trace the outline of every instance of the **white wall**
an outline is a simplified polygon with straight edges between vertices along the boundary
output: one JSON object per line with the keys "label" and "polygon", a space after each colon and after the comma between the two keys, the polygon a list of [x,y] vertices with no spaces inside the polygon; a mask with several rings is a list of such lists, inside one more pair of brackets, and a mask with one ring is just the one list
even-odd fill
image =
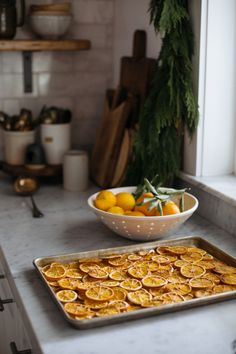
{"label": "white wall", "polygon": [[156,35],[154,31],[153,26],[149,24],[150,18],[148,11],[149,5],[150,0],[115,0],[114,21],[114,32],[113,55],[114,60],[113,81],[113,86],[116,87],[119,81],[120,65],[120,58],[123,56],[132,56],[132,47],[133,34],[136,29],[146,30],[147,35],[147,56],[150,57],[157,58],[160,48],[161,43],[159,38]]}

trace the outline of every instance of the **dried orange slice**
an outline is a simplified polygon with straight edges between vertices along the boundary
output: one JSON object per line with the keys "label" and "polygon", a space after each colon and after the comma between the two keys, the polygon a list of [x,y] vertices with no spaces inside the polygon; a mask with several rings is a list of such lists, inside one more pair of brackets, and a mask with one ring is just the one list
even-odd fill
{"label": "dried orange slice", "polygon": [[202,277],[212,280],[215,284],[219,284],[220,283],[220,279],[218,275],[210,272],[206,272]]}
{"label": "dried orange slice", "polygon": [[50,269],[50,264],[46,265],[41,268],[42,273],[44,273],[48,270]]}
{"label": "dried orange slice", "polygon": [[72,315],[79,316],[85,314],[87,314],[89,312],[89,308],[86,306],[80,303],[76,302],[72,302],[70,303],[66,303],[64,306],[65,311]]}
{"label": "dried orange slice", "polygon": [[227,292],[235,290],[233,286],[225,284],[218,284],[220,285],[215,285],[213,288],[213,293],[218,293]]}
{"label": "dried orange slice", "polygon": [[214,262],[210,261],[202,260],[198,261],[194,264],[202,266],[207,270],[210,270],[214,268],[215,267]]}
{"label": "dried orange slice", "polygon": [[90,282],[95,283],[100,283],[100,281],[102,280],[91,277],[87,274],[83,276],[82,281],[83,282],[85,283],[88,282],[92,283]]}
{"label": "dried orange slice", "polygon": [[59,280],[58,283],[59,286],[64,289],[75,290],[77,287],[77,283],[79,282],[75,279],[65,278],[63,278]]}
{"label": "dried orange slice", "polygon": [[120,313],[120,311],[118,307],[114,306],[109,306],[106,308],[102,309],[95,313],[99,317],[107,316],[116,315]]}
{"label": "dried orange slice", "polygon": [[68,263],[68,268],[77,269],[79,268],[79,263],[77,261],[73,261],[73,262]]}
{"label": "dried orange slice", "polygon": [[123,270],[127,270],[133,263],[131,261],[127,260],[126,261],[125,263],[121,265],[116,267],[116,269]]}
{"label": "dried orange slice", "polygon": [[123,281],[120,284],[120,286],[124,289],[128,290],[129,291],[136,291],[142,288],[142,284],[139,280],[135,279],[127,279]]}
{"label": "dried orange slice", "polygon": [[141,305],[143,306],[141,307],[157,307],[163,305],[163,300],[157,298],[155,299],[147,300],[143,301]]}
{"label": "dried orange slice", "polygon": [[163,304],[177,303],[180,302],[184,301],[184,297],[181,295],[174,293],[168,292],[170,293],[166,293],[160,296],[160,300],[163,300]]}
{"label": "dried orange slice", "polygon": [[222,264],[219,262],[215,262],[214,272],[215,271],[217,273],[221,274],[225,274],[236,273],[236,268],[234,268],[234,267],[223,264]]}
{"label": "dried orange slice", "polygon": [[127,295],[128,300],[133,303],[137,305],[141,305],[145,300],[151,300],[152,296],[149,292],[144,289],[142,289],[137,291],[131,292],[130,291]]}
{"label": "dried orange slice", "polygon": [[138,252],[138,256],[139,255],[143,257],[147,255],[148,253],[148,251],[146,250],[142,250]]}
{"label": "dried orange slice", "polygon": [[126,301],[122,300],[113,300],[115,301],[111,301],[109,304],[109,306],[113,306],[118,308],[121,312],[122,311],[127,309],[129,305]]}
{"label": "dried orange slice", "polygon": [[76,300],[77,298],[77,293],[75,291],[71,290],[61,290],[56,293],[56,295],[58,300],[62,302],[72,302]]}
{"label": "dried orange slice", "polygon": [[173,272],[174,271],[173,267],[169,264],[167,265],[160,265],[158,269],[157,269],[155,273],[164,277],[166,277],[170,276]]}
{"label": "dried orange slice", "polygon": [[152,260],[152,258],[155,254],[156,256],[156,254],[155,250],[149,250],[148,252],[144,257],[145,260]]}
{"label": "dried orange slice", "polygon": [[[108,273],[109,275],[113,270],[114,272],[114,267],[106,265],[106,266],[99,267]],[[115,269],[117,269],[116,267]]]}
{"label": "dried orange slice", "polygon": [[180,258],[185,261],[190,263],[202,260],[203,255],[201,253],[197,252],[187,252],[187,253],[180,255]]}
{"label": "dried orange slice", "polygon": [[221,277],[221,281],[225,284],[232,285],[236,285],[236,273],[231,273],[233,274],[223,274]]}
{"label": "dried orange slice", "polygon": [[87,297],[88,298],[92,300],[99,301],[106,301],[111,299],[114,295],[114,293],[112,289],[108,287],[104,286],[94,286],[85,291],[87,292],[85,293]]}
{"label": "dried orange slice", "polygon": [[66,273],[66,269],[63,266],[59,265],[61,266],[57,266],[51,267],[44,273],[47,278],[47,279],[52,280],[58,280],[64,277]]}
{"label": "dried orange slice", "polygon": [[113,287],[117,287],[119,286],[119,282],[114,280],[108,280],[110,279],[106,280],[105,280],[101,282],[101,285],[104,286]]}
{"label": "dried orange slice", "polygon": [[160,287],[166,284],[167,284],[167,280],[164,278],[160,276],[152,275],[148,275],[142,279],[142,284],[147,287]]}
{"label": "dried orange slice", "polygon": [[183,246],[171,246],[166,248],[168,252],[169,252],[176,255],[181,255],[186,253],[187,252],[187,248]]}
{"label": "dried orange slice", "polygon": [[83,271],[81,272],[87,273],[91,270],[95,268],[99,268],[99,266],[95,263],[83,263],[79,265],[79,269]]}
{"label": "dried orange slice", "polygon": [[203,297],[210,296],[214,293],[213,292],[211,289],[205,289],[201,290],[197,290],[195,293],[195,297],[199,298]]}
{"label": "dried orange slice", "polygon": [[188,265],[189,263],[189,262],[179,259],[180,260],[176,260],[174,263],[174,266],[178,268],[180,268],[185,265]]}
{"label": "dried orange slice", "polygon": [[190,294],[183,295],[184,300],[192,300],[194,296],[193,295],[192,293],[188,293]]}
{"label": "dried orange slice", "polygon": [[123,281],[123,280],[127,279],[127,275],[125,271],[117,269],[113,270],[113,271],[109,273],[109,277],[113,280],[119,281]]}
{"label": "dried orange slice", "polygon": [[101,259],[96,257],[90,257],[92,258],[88,258],[80,259],[77,261],[80,263],[100,263],[101,261]]}
{"label": "dried orange slice", "polygon": [[102,255],[102,258],[106,260],[109,259],[121,258],[122,256],[118,254],[110,254],[106,255]]}
{"label": "dried orange slice", "polygon": [[190,279],[189,284],[192,288],[204,289],[207,288],[212,288],[214,285],[213,281],[209,279],[202,277],[196,277],[198,278],[194,278]]}
{"label": "dried orange slice", "polygon": [[201,254],[203,257],[206,253],[206,251],[200,248],[196,247],[187,247],[187,252],[193,253],[191,252],[193,252]]}
{"label": "dried orange slice", "polygon": [[121,256],[123,257],[108,259],[108,263],[111,265],[116,267],[117,266],[121,266],[125,264],[127,260],[125,256]]}
{"label": "dried orange slice", "polygon": [[211,254],[207,253],[205,255],[204,253],[202,260],[206,261],[210,261],[214,259],[214,258]]}
{"label": "dried orange slice", "polygon": [[107,301],[105,302],[99,301],[95,301],[85,298],[84,302],[85,306],[86,306],[91,309],[96,310],[107,307],[108,306],[108,302]]}
{"label": "dried orange slice", "polygon": [[133,277],[136,278],[141,279],[149,274],[149,271],[147,267],[146,266],[140,267],[142,266],[138,267],[133,266],[135,267],[130,267],[127,272]]}
{"label": "dried orange slice", "polygon": [[77,289],[82,291],[86,291],[87,289],[91,289],[90,288],[95,286],[96,285],[92,282],[82,282],[78,281],[77,285]]}
{"label": "dried orange slice", "polygon": [[88,275],[93,278],[100,279],[107,279],[108,277],[108,273],[104,270],[100,268],[94,268],[89,270]]}
{"label": "dried orange slice", "polygon": [[73,317],[77,320],[82,320],[89,319],[93,318],[96,314],[94,312],[90,311],[89,313],[89,311],[85,313],[82,315]]}
{"label": "dried orange slice", "polygon": [[160,296],[164,294],[165,293],[166,293],[165,287],[160,287],[162,288],[150,288],[149,291],[151,295],[155,298]]}
{"label": "dried orange slice", "polygon": [[194,264],[191,264],[183,266],[180,269],[180,273],[185,277],[190,278],[199,277],[205,274],[206,270],[201,266],[199,266]]}
{"label": "dried orange slice", "polygon": [[127,291],[126,290],[119,287],[115,287],[112,289],[114,293],[113,299],[116,300],[125,300],[127,295]]}
{"label": "dried orange slice", "polygon": [[136,261],[142,258],[141,256],[134,253],[129,255],[128,254],[128,258],[127,256],[128,260],[132,261]]}
{"label": "dried orange slice", "polygon": [[159,246],[155,249],[156,253],[163,255],[164,255],[169,252],[168,251],[168,250],[166,246]]}
{"label": "dried orange slice", "polygon": [[160,255],[156,255],[152,257],[152,260],[160,264],[164,264],[164,265],[169,263],[172,261],[166,256]]}
{"label": "dried orange slice", "polygon": [[82,279],[83,275],[78,269],[73,269],[74,268],[70,269],[67,269],[66,272],[66,277],[72,278],[75,279]]}
{"label": "dried orange slice", "polygon": [[165,288],[167,291],[168,292],[173,292],[180,295],[186,295],[190,293],[192,289],[190,285],[186,284],[181,284],[175,283],[177,284],[167,284]]}

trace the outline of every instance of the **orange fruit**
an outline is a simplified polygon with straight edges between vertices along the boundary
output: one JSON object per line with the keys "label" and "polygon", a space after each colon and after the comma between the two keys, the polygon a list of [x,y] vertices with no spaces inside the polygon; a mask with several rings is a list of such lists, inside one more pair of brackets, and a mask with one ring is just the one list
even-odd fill
{"label": "orange fruit", "polygon": [[162,208],[163,210],[163,215],[167,215],[178,214],[180,213],[180,210],[178,206],[172,201],[169,201],[165,202],[165,203]]}
{"label": "orange fruit", "polygon": [[124,211],[121,207],[117,206],[114,206],[110,208],[106,211],[113,214],[115,214],[124,215]]}
{"label": "orange fruit", "polygon": [[86,297],[91,300],[100,301],[106,301],[111,299],[114,295],[114,293],[112,289],[108,287],[104,286],[93,286],[86,291]]}
{"label": "orange fruit", "polygon": [[125,211],[125,215],[130,216],[145,216],[145,214],[140,211]]}
{"label": "orange fruit", "polygon": [[143,202],[145,198],[152,198],[153,196],[153,194],[149,192],[147,193],[143,193],[137,200],[134,209],[134,211],[138,211],[143,213],[144,215],[149,216],[155,216],[157,211],[156,208],[151,209],[153,210],[148,210],[148,209],[150,206],[150,202],[142,205],[137,205]]}
{"label": "orange fruit", "polygon": [[97,208],[101,210],[106,211],[110,208],[116,205],[116,197],[111,191],[107,190],[102,190],[97,196],[94,203]]}
{"label": "orange fruit", "polygon": [[66,269],[62,266],[60,265],[49,268],[45,273],[45,277],[46,276],[48,280],[53,280],[51,281],[58,280],[64,277],[66,273]]}
{"label": "orange fruit", "polygon": [[135,205],[135,200],[134,196],[130,193],[126,192],[121,192],[117,194],[116,195],[116,205],[121,208],[125,211],[129,211],[133,210],[133,209]]}

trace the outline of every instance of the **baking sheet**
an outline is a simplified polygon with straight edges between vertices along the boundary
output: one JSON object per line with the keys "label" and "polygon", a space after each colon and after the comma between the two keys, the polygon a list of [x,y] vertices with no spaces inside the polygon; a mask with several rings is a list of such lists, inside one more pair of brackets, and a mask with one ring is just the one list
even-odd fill
{"label": "baking sheet", "polygon": [[142,243],[129,246],[120,247],[83,252],[42,257],[35,259],[33,263],[40,277],[65,318],[70,324],[79,329],[85,329],[107,325],[124,321],[152,316],[186,309],[236,298],[236,290],[212,295],[201,298],[196,298],[177,303],[163,305],[158,307],[146,308],[110,316],[102,317],[94,317],[90,319],[76,320],[69,316],[64,309],[62,304],[58,301],[54,292],[48,284],[41,271],[40,268],[52,262],[64,262],[66,263],[85,258],[96,257],[100,257],[112,254],[120,254],[130,252],[137,252],[143,250],[149,250],[163,245],[172,246],[182,245],[189,246],[194,246],[202,249],[209,253],[217,259],[231,266],[236,267],[236,259],[226,253],[214,245],[202,238],[197,236],[190,236],[169,240],[165,240],[146,243]]}

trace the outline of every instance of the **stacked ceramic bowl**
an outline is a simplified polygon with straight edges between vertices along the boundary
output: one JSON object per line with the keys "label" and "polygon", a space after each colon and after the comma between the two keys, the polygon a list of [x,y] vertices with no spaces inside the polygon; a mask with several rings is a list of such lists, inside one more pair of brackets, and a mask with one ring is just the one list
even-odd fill
{"label": "stacked ceramic bowl", "polygon": [[57,39],[61,38],[66,34],[69,29],[72,20],[71,9],[71,3],[55,3],[51,4],[30,5],[30,23],[32,31],[39,37],[45,39]]}

